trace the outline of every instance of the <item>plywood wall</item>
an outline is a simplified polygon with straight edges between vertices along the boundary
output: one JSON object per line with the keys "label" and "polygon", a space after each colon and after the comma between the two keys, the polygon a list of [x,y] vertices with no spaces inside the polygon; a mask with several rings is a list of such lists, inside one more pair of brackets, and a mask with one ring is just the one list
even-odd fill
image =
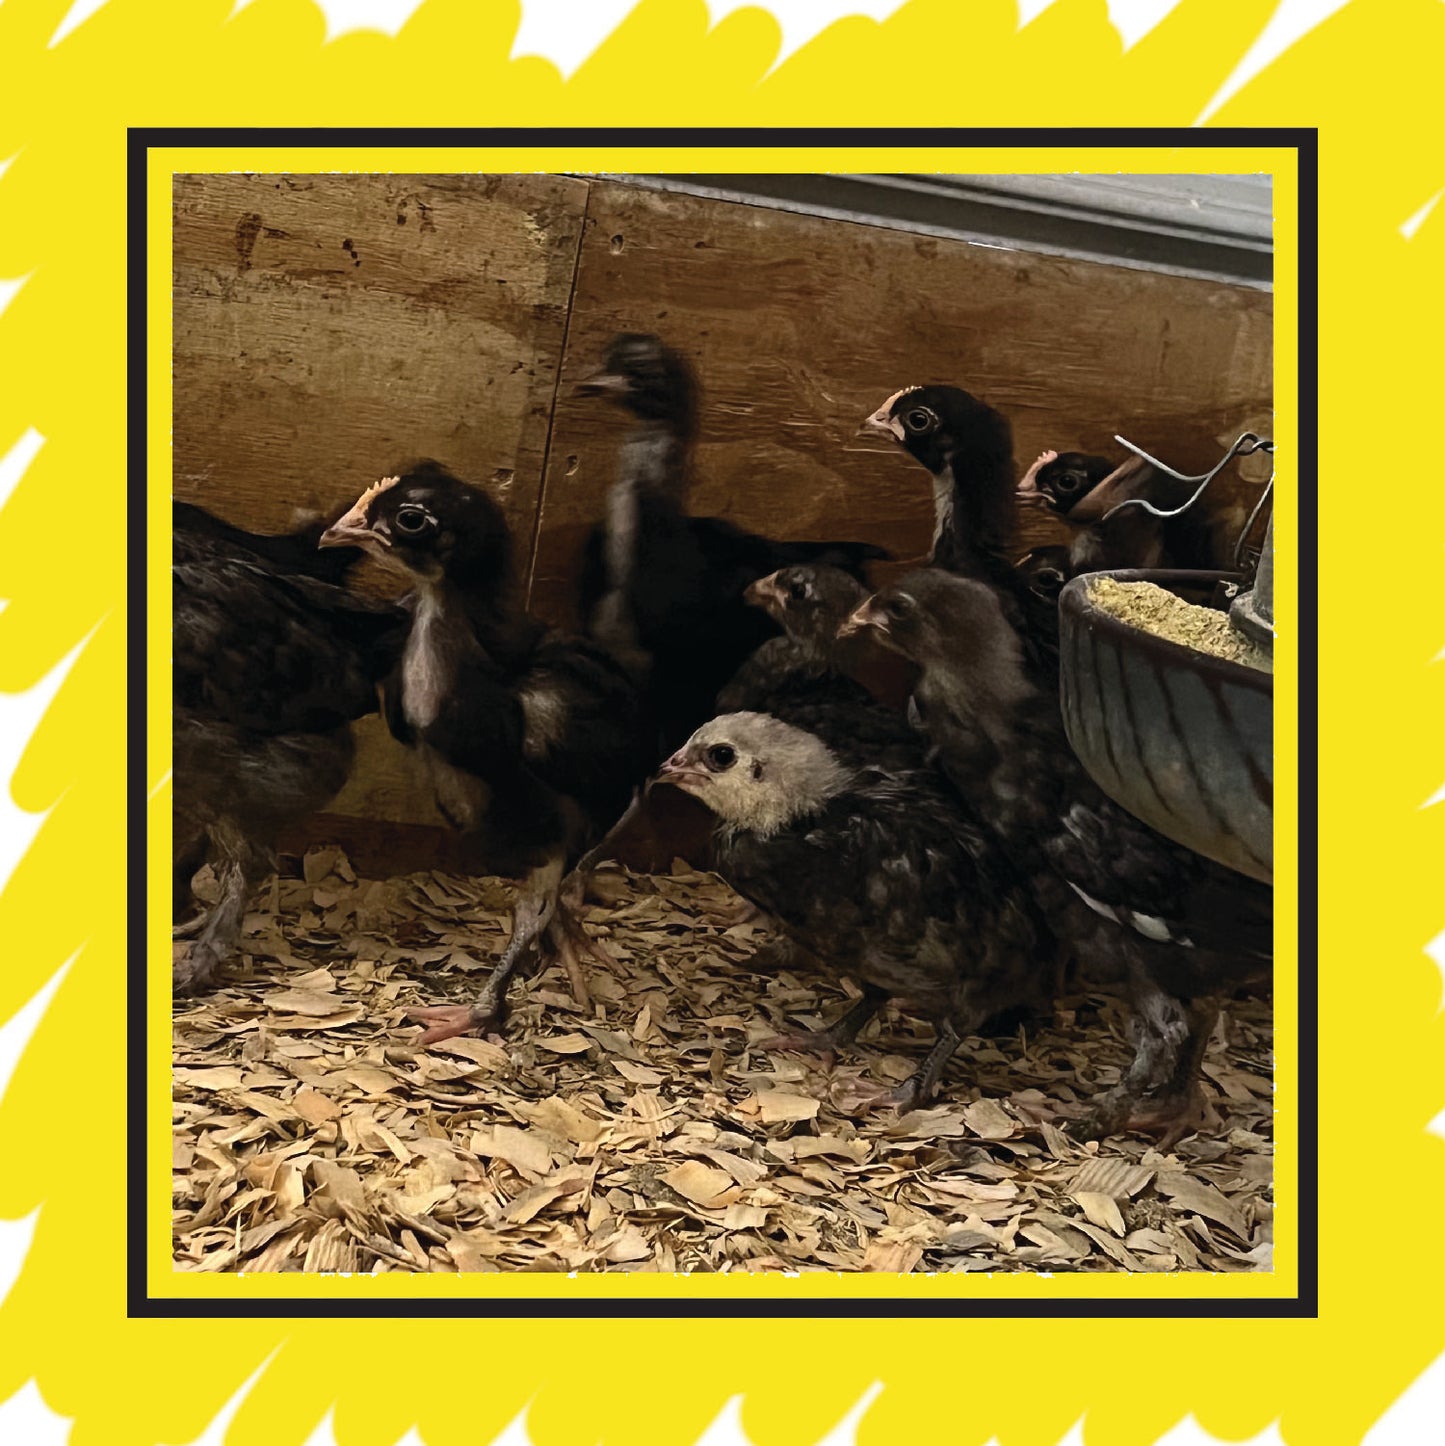
{"label": "plywood wall", "polygon": [[[1045,446],[1112,452],[1116,430],[1186,467],[1203,469],[1240,430],[1271,428],[1271,297],[1247,288],[1044,257],[602,181],[543,176],[178,176],[175,191],[175,492],[248,527],[285,527],[296,507],[324,508],[349,499],[398,460],[430,454],[494,493],[512,519],[539,614],[572,622],[576,558],[612,478],[620,417],[604,404],[572,394],[616,330],[654,330],[695,360],[704,390],[695,508],[778,536],[870,538],[908,559],[927,549],[932,517],[927,476],[890,447],[854,436],[860,420],[902,384],[953,380],[989,400],[1011,417],[1021,466]],[[354,781],[333,807],[350,818],[433,825],[437,817],[407,754],[371,725]],[[1060,536],[1047,516],[1027,514],[1020,546]]]}
{"label": "plywood wall", "polygon": [[[259,531],[284,529],[297,508],[324,510],[354,497],[401,460],[432,455],[493,492],[513,525],[525,562],[531,546],[587,191],[586,182],[549,176],[259,175],[179,175],[174,190],[174,493]],[[412,757],[374,719],[365,724],[359,766],[337,808],[358,815],[440,825]],[[378,569],[361,582],[382,591],[396,586]]]}
{"label": "plywood wall", "polygon": [[[619,438],[617,416],[606,404],[572,393],[617,330],[655,330],[695,360],[704,390],[695,511],[726,515],[755,530],[794,537],[865,537],[906,558],[923,554],[931,538],[931,484],[926,474],[889,443],[855,437],[862,419],[902,385],[949,381],[967,387],[1009,415],[1021,465],[1045,447],[1113,452],[1116,430],[1186,467],[1208,467],[1242,429],[1269,428],[1271,397],[1271,299],[1261,291],[929,238],[903,232],[598,181],[589,199],[543,499],[532,599],[545,612],[566,610],[578,553],[611,479]],[[1023,545],[1063,536],[1045,515],[1024,518]]]}

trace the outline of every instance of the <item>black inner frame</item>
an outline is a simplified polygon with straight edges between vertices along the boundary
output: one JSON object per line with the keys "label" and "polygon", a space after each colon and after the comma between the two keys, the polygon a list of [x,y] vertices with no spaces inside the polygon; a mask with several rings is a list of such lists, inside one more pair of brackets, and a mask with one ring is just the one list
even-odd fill
{"label": "black inner frame", "polygon": [[127,774],[127,1316],[133,1318],[842,1318],[1143,1319],[1182,1318],[1315,1318],[1318,1314],[1318,620],[1318,525],[1316,489],[1301,487],[1299,503],[1299,639],[1298,776],[1300,864],[1297,980],[1299,1007],[1299,1290],[1297,1296],[1257,1300],[1192,1297],[1132,1301],[1097,1298],[919,1300],[901,1292],[894,1297],[721,1300],[653,1296],[623,1300],[489,1298],[482,1293],[462,1299],[192,1299],[148,1294],[146,1276],[146,910],[147,826],[146,726],[148,345],[147,280],[147,170],[149,149],[184,147],[668,147],[933,147],[1122,146],[1179,150],[1241,146],[1295,150],[1299,177],[1299,477],[1312,480],[1317,474],[1318,317],[1318,146],[1315,128],[688,128],[273,128],[139,127],[127,131],[127,599],[128,603]]}

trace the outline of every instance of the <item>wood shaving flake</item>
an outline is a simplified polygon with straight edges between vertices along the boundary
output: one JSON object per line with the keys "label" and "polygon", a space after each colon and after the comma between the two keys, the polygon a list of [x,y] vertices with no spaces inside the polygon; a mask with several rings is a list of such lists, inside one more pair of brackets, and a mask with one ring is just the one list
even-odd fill
{"label": "wood shaving flake", "polygon": [[1083,1146],[1064,1127],[1129,1064],[1126,1009],[1103,995],[1062,1002],[1054,1016],[1009,1039],[969,1040],[945,1073],[942,1096],[919,1111],[859,1113],[836,1102],[896,1080],[924,1058],[932,1029],[891,1006],[829,1070],[812,1057],[768,1052],[757,1042],[808,1019],[832,1020],[853,1001],[842,982],[801,968],[751,972],[747,958],[772,937],[762,925],[736,925],[736,898],[717,878],[681,869],[661,880],[604,873],[607,905],[588,906],[583,920],[615,958],[611,970],[592,967],[593,1003],[580,1011],[555,963],[515,990],[505,1035],[449,1040],[421,1052],[407,1007],[472,999],[505,939],[510,887],[499,880],[432,875],[357,881],[338,849],[308,854],[302,878],[271,880],[259,891],[244,954],[227,967],[214,994],[176,1002],[174,1018],[173,1211],[176,1267],[196,1271],[1120,1271],[1258,1271],[1272,1268],[1271,1035],[1267,1003],[1236,999],[1210,1044],[1203,1084],[1219,1125],[1164,1155],[1132,1135]]}

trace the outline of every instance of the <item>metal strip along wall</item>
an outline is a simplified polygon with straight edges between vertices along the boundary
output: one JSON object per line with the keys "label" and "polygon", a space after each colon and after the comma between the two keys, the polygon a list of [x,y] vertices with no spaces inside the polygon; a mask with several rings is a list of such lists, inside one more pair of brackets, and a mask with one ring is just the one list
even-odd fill
{"label": "metal strip along wall", "polygon": [[1006,247],[1271,288],[1273,239],[1272,184],[1269,175],[1091,175],[809,174],[727,175],[620,175],[611,178],[675,191]]}

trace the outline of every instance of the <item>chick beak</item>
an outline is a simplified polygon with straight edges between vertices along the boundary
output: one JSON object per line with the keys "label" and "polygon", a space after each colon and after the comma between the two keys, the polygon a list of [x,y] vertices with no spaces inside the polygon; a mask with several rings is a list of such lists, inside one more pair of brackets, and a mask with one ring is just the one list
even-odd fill
{"label": "chick beak", "polygon": [[367,510],[359,500],[349,511],[323,532],[318,541],[318,549],[348,546],[366,546],[385,542],[382,538],[372,530],[367,520]]}
{"label": "chick beak", "polygon": [[577,384],[575,390],[578,396],[615,396],[624,394],[628,389],[628,382],[626,376],[604,370],[584,379]]}
{"label": "chick beak", "polygon": [[901,424],[893,417],[885,405],[865,420],[858,429],[856,436],[881,436],[892,442],[902,442],[903,434]]}
{"label": "chick beak", "polygon": [[1054,451],[1045,451],[1033,462],[1018,484],[1015,495],[1018,502],[1022,505],[1043,508],[1049,506],[1049,498],[1037,487],[1037,476],[1042,467],[1055,460],[1058,454]]}
{"label": "chick beak", "polygon": [[779,573],[775,572],[748,585],[743,594],[744,600],[750,605],[761,608],[775,618],[781,615],[785,606],[785,598],[777,579]]}
{"label": "chick beak", "polygon": [[694,791],[693,785],[706,781],[708,776],[705,771],[697,767],[695,761],[685,747],[676,752],[659,767],[654,783],[668,783],[689,792]]}
{"label": "chick beak", "polygon": [[874,604],[873,598],[868,598],[843,621],[836,634],[840,638],[853,637],[871,630],[886,635],[887,629],[886,616]]}

